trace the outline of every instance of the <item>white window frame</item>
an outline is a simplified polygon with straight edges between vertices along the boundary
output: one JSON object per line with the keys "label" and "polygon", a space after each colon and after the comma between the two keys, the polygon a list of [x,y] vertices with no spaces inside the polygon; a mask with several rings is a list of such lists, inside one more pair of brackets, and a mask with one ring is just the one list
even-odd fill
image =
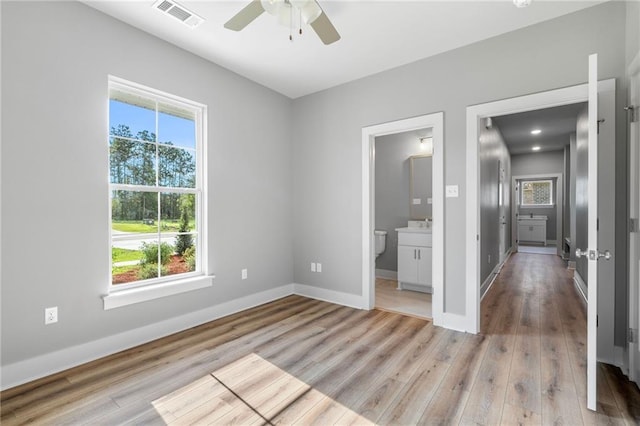
{"label": "white window frame", "polygon": [[[528,208],[547,208],[555,206],[554,199],[553,180],[547,179],[528,179],[520,181],[520,188],[521,186],[519,201],[521,207]],[[526,204],[523,202],[524,194],[524,183],[549,183],[550,200],[550,204]]]}
{"label": "white window frame", "polygon": [[[113,76],[108,77],[108,90],[109,98],[112,89],[127,92],[156,102],[156,111],[159,103],[178,106],[194,112],[196,127],[195,135],[196,139],[195,150],[196,161],[195,188],[182,188],[159,186],[156,181],[155,186],[143,185],[117,184],[109,182],[109,198],[114,190],[155,192],[159,196],[164,193],[187,193],[195,195],[195,223],[196,267],[195,271],[114,285],[112,279],[111,249],[114,238],[111,231],[112,227],[111,203],[109,203],[109,283],[108,294],[103,297],[105,310],[211,286],[213,277],[208,270],[206,259],[207,259],[206,201],[206,138],[206,128],[207,106],[202,104]],[[168,237],[177,235],[177,233],[162,233],[159,228],[157,236]],[[106,139],[108,144],[111,137],[109,128]],[[154,129],[157,138],[159,129]],[[126,239],[129,237],[125,236],[117,239]]]}

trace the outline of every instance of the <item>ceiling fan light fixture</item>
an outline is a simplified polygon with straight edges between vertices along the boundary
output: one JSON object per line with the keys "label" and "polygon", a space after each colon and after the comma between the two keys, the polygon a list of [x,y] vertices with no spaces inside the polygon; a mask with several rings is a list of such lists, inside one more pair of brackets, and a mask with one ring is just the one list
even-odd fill
{"label": "ceiling fan light fixture", "polygon": [[303,20],[305,24],[310,24],[314,22],[321,14],[322,10],[317,3],[313,0],[290,0],[290,3],[298,9],[299,9]]}
{"label": "ceiling fan light fixture", "polygon": [[284,2],[280,7],[277,13],[277,19],[279,24],[283,26],[290,27],[292,23],[292,7],[290,3]]}
{"label": "ceiling fan light fixture", "polygon": [[279,16],[279,12],[283,5],[285,5],[285,1],[283,0],[260,0],[260,3],[266,12],[274,16]]}

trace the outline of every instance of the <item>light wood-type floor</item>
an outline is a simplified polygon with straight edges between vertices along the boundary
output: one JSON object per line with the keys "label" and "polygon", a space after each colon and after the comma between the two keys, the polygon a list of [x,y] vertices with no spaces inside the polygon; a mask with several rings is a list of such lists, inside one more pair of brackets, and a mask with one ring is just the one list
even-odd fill
{"label": "light wood-type floor", "polygon": [[375,289],[375,307],[382,310],[409,315],[424,319],[432,319],[432,298],[431,294],[407,290],[397,290],[397,280],[376,278]]}
{"label": "light wood-type floor", "polygon": [[362,311],[295,296],[288,297],[1,393],[3,425],[24,424],[220,424],[442,424],[637,424],[640,418],[640,392],[624,379],[618,369],[602,364],[599,369],[599,410],[596,414],[585,409],[585,314],[565,267],[558,257],[518,253],[511,257],[482,303],[482,334],[474,335],[445,330],[420,319],[376,310]]}

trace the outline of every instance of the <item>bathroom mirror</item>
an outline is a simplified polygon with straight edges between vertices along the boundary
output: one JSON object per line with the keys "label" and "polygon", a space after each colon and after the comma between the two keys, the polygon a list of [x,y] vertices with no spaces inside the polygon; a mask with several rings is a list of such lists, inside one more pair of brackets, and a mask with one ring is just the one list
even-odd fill
{"label": "bathroom mirror", "polygon": [[410,218],[413,220],[423,220],[432,218],[432,155],[414,155],[409,158],[410,166]]}

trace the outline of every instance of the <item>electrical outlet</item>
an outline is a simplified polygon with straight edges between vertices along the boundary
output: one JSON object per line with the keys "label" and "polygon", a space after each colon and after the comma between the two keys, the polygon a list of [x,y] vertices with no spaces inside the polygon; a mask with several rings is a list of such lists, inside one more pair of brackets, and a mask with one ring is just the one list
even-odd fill
{"label": "electrical outlet", "polygon": [[241,272],[241,276],[242,280],[244,280],[248,278],[248,270],[246,269],[242,269]]}
{"label": "electrical outlet", "polygon": [[45,308],[45,325],[56,323],[58,320],[58,308],[56,307]]}
{"label": "electrical outlet", "polygon": [[316,271],[319,273],[323,272],[322,271],[322,264],[320,263],[316,263]]}
{"label": "electrical outlet", "polygon": [[311,272],[316,272],[316,263],[312,262],[310,268]]}

